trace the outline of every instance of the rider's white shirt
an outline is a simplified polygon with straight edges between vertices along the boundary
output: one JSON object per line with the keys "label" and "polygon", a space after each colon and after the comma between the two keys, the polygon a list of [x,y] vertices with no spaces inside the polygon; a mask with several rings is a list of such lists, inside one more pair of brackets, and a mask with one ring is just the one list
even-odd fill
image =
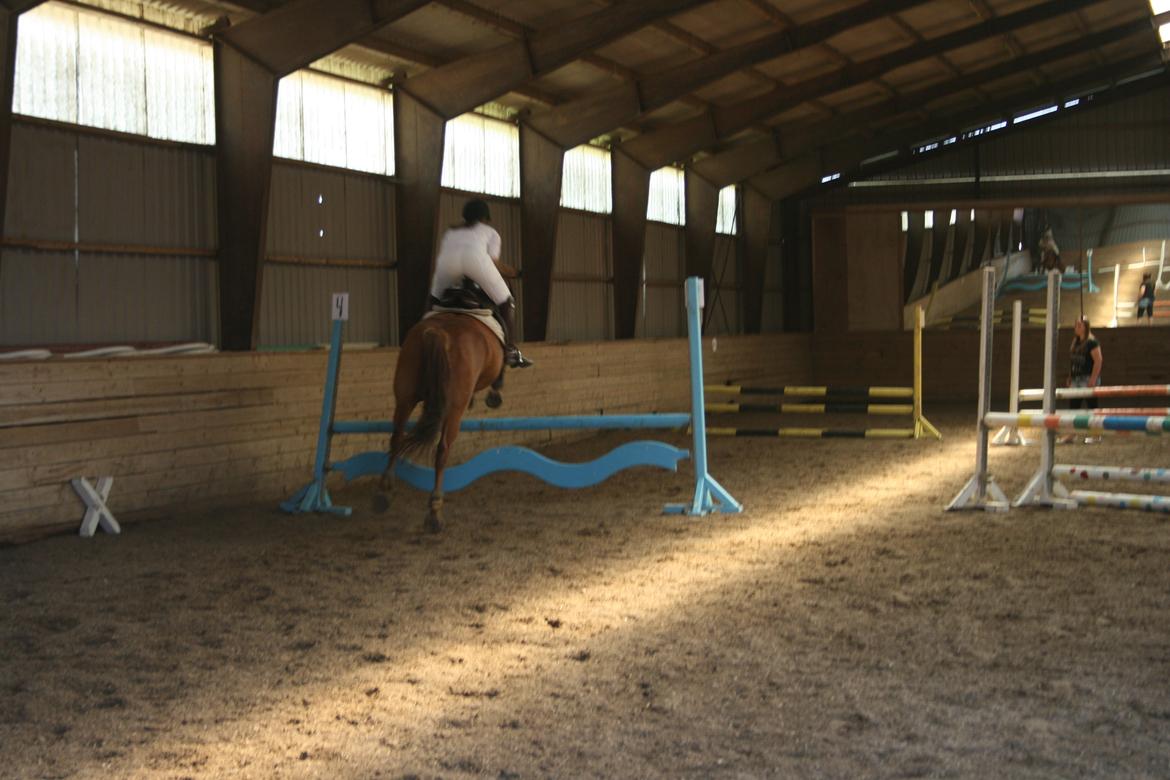
{"label": "rider's white shirt", "polygon": [[459,286],[465,276],[476,282],[496,304],[504,304],[512,295],[492,259],[499,259],[501,248],[500,235],[490,225],[479,223],[471,227],[457,227],[447,230],[442,239],[436,263],[430,294],[438,298],[448,288]]}

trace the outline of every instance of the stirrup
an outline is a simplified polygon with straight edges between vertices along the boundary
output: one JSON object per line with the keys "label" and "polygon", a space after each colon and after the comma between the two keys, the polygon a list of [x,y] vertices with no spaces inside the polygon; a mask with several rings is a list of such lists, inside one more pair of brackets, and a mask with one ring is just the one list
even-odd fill
{"label": "stirrup", "polygon": [[520,351],[514,347],[507,347],[505,351],[504,361],[506,366],[510,368],[526,368],[532,366],[533,362],[524,357]]}

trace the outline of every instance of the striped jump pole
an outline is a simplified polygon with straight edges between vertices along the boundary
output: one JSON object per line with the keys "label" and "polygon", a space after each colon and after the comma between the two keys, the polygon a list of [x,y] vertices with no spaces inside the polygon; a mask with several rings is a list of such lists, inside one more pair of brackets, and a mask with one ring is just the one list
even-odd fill
{"label": "striped jump pole", "polygon": [[[923,415],[922,337],[925,326],[925,314],[922,307],[916,307],[913,340],[913,385],[909,387],[895,386],[821,386],[794,385],[770,387],[745,386],[740,384],[708,385],[703,389],[713,396],[763,396],[784,399],[802,399],[792,403],[755,403],[736,401],[719,401],[706,404],[705,411],[714,414],[747,413],[913,415],[913,428],[839,429],[803,428],[794,427],[765,429],[757,428],[720,427],[709,429],[713,435],[817,438],[922,438],[928,435],[941,439],[940,431]],[[824,401],[818,404],[808,399]]]}
{"label": "striped jump pole", "polygon": [[913,428],[898,429],[890,428],[860,429],[826,429],[793,427],[772,429],[762,428],[743,428],[709,427],[708,434],[715,436],[789,438],[814,438],[829,439],[836,438],[859,439],[915,439],[915,432]]}
{"label": "striped jump pole", "polygon": [[1170,432],[1170,416],[1115,416],[1083,412],[1035,413],[1026,413],[990,412],[986,415],[987,425],[1006,425],[1013,424],[1019,427],[1045,430],[1051,432],[1076,430],[1142,432],[1153,434],[1161,434]]}
{"label": "striped jump pole", "polygon": [[865,386],[792,386],[766,387],[750,387],[732,384],[725,385],[706,385],[704,389],[709,394],[720,395],[770,396],[798,398],[855,399],[911,399],[915,390],[911,387]]}
{"label": "striped jump pole", "polygon": [[1170,497],[1165,496],[1077,490],[1068,493],[1070,499],[1076,502],[1078,506],[1094,506],[1170,513]]}
{"label": "striped jump pole", "polygon": [[1075,479],[1087,480],[1124,481],[1150,483],[1170,483],[1170,469],[1164,468],[1149,468],[1113,466],[1062,464],[1056,464],[1054,468],[1054,474],[1059,477],[1063,476]]}
{"label": "striped jump pole", "polygon": [[761,404],[733,402],[706,403],[705,411],[712,413],[774,413],[797,414],[856,414],[879,415],[910,415],[914,413],[914,406],[909,404],[826,403],[822,404],[808,403]]}
{"label": "striped jump pole", "polygon": [[991,511],[1006,511],[1009,507],[1007,498],[988,470],[989,431],[987,417],[990,411],[991,377],[994,329],[993,318],[995,287],[995,271],[993,266],[988,266],[983,269],[980,330],[979,377],[975,472],[946,508],[949,512],[964,509],[981,509]]}
{"label": "striped jump pole", "polygon": [[[1130,385],[1104,386],[1089,388],[1056,388],[1056,399],[1114,398],[1155,397],[1170,396],[1170,385],[1154,384],[1145,385]],[[1034,401],[1043,397],[1044,389],[1025,389],[1019,391],[1019,398],[1023,401]]]}
{"label": "striped jump pole", "polygon": [[[1149,484],[1170,483],[1170,469],[1064,464],[1056,464],[1053,474],[1055,478],[1066,477],[1076,480],[1139,482]],[[1080,506],[1096,506],[1170,513],[1170,497],[1158,495],[1106,492],[1091,490],[1067,490],[1068,497]]]}
{"label": "striped jump pole", "polygon": [[[1085,411],[1083,413],[1099,416],[1135,416],[1140,417],[1163,416],[1170,416],[1170,407],[1102,407]],[[1042,410],[1025,409],[1021,412],[1035,414],[1042,413]]]}

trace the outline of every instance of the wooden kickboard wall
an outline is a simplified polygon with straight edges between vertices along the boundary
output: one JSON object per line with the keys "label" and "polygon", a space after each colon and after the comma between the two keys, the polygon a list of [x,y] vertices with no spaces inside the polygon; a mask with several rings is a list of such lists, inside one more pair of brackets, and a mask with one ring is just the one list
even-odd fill
{"label": "wooden kickboard wall", "polygon": [[[115,476],[109,506],[121,522],[161,517],[189,510],[281,501],[310,480],[327,355],[323,351],[294,353],[229,353],[180,357],[34,361],[0,364],[0,542],[19,541],[77,528],[84,508],[68,483],[73,476]],[[668,411],[689,411],[687,346],[685,339],[526,345],[537,367],[508,373],[503,407],[490,413],[479,398],[469,415],[520,416]],[[809,335],[730,336],[704,340],[707,381],[806,382],[812,377]],[[390,419],[396,349],[346,351],[343,359],[336,419]],[[464,434],[456,444],[455,461],[465,459],[481,449],[505,443],[539,445],[552,439],[550,432]],[[343,436],[334,438],[333,459],[387,446],[385,436]]]}
{"label": "wooden kickboard wall", "polygon": [[[843,334],[817,334],[812,341],[812,376],[816,384],[875,385],[909,386],[912,382],[912,334],[908,332],[866,332]],[[979,334],[973,330],[926,330],[923,344],[924,399],[929,417],[929,403],[977,401]],[[1129,327],[1118,329],[1093,329],[1103,348],[1103,384],[1170,384],[1170,331],[1162,327]],[[993,347],[993,402],[997,408],[1006,409],[1010,380],[1011,348],[1010,327],[997,329]],[[1041,387],[1043,379],[1043,327],[1027,327],[1021,337],[1021,387]],[[1068,351],[1072,337],[1071,329],[1062,327],[1056,361],[1057,379],[1063,381],[1068,371]]]}

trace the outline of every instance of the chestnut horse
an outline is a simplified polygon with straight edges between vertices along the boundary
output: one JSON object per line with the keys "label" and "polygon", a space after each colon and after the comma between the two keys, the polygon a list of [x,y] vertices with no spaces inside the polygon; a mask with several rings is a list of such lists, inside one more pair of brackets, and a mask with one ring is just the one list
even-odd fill
{"label": "chestnut horse", "polygon": [[[438,439],[434,463],[435,480],[425,527],[433,533],[441,529],[442,488],[444,471],[452,447],[458,435],[463,413],[470,405],[475,393],[490,386],[485,402],[494,409],[502,402],[499,392],[503,378],[503,348],[496,334],[474,317],[456,313],[440,313],[422,320],[410,329],[399,353],[394,380],[395,406],[388,464],[380,483],[383,492],[390,491],[396,459],[426,448]],[[406,425],[414,409],[421,402],[423,406],[421,417],[412,431],[406,432]],[[379,496],[376,505],[382,510],[389,504],[384,496]]]}

